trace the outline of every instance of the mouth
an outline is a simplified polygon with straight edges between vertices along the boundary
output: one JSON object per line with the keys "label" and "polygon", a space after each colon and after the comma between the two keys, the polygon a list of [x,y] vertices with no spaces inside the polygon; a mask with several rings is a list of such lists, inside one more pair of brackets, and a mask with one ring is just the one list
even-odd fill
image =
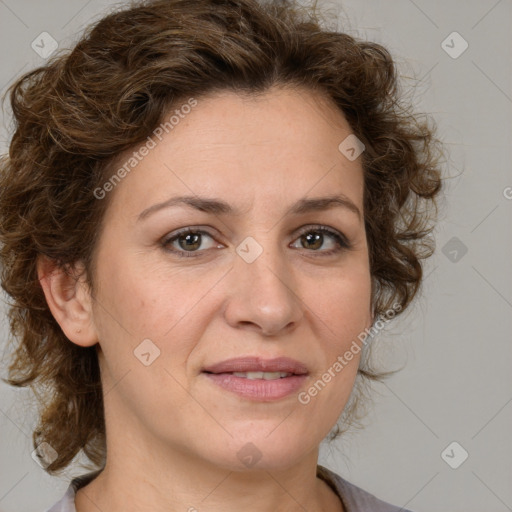
{"label": "mouth", "polygon": [[270,360],[266,360],[252,356],[228,360],[204,368],[202,372],[209,380],[221,388],[249,400],[266,402],[282,399],[297,391],[303,386],[308,374],[308,370],[304,364],[292,359],[283,357]]}

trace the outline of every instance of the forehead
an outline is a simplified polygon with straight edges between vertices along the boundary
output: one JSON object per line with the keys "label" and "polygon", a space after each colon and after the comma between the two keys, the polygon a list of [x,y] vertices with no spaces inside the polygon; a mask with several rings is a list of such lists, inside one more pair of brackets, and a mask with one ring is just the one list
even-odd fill
{"label": "forehead", "polygon": [[[231,198],[233,205],[243,209],[258,197],[263,198],[270,204],[283,203],[286,197],[294,198],[312,194],[332,193],[336,189],[350,196],[354,202],[361,204],[363,189],[361,159],[350,161],[340,153],[338,146],[352,131],[341,111],[322,94],[306,89],[275,88],[256,96],[224,91],[198,98],[195,106],[181,111],[179,103],[163,117],[164,123],[174,115],[174,123],[167,126],[160,137],[151,136],[155,145],[116,187],[115,194],[123,204],[128,203],[139,209],[169,198],[171,194],[204,195]],[[118,159],[117,166],[122,165],[137,148]]]}
{"label": "forehead", "polygon": [[[304,88],[286,86],[288,87],[274,87],[261,94],[241,94],[229,91],[221,91],[199,99],[197,107],[172,130],[175,135],[193,136],[187,139],[202,145],[205,150],[210,149],[214,151],[215,147],[208,148],[206,144],[222,144],[222,151],[244,147],[246,152],[251,147],[274,147],[283,152],[288,148],[305,157],[315,149],[325,150],[328,145],[337,147],[340,134],[352,132],[343,114],[330,98],[320,92]],[[299,144],[308,141],[306,146]]]}

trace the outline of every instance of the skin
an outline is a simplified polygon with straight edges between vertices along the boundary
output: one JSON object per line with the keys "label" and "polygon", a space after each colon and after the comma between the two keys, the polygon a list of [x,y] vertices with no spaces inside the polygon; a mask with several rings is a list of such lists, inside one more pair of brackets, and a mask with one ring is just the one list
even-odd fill
{"label": "skin", "polygon": [[[305,363],[309,371],[305,391],[357,340],[357,335],[372,324],[370,271],[364,220],[345,207],[337,207],[286,216],[286,210],[299,199],[344,194],[363,212],[363,171],[360,157],[350,162],[337,147],[352,132],[343,115],[319,93],[307,90],[274,88],[257,98],[224,92],[200,98],[196,107],[118,184],[112,193],[96,250],[95,297],[90,294],[84,275],[75,281],[48,261],[39,260],[39,276],[51,310],[69,340],[83,347],[97,344],[105,401],[108,458],[105,469],[93,482],[78,491],[75,503],[78,512],[150,510],[156,512],[185,510],[232,511],[343,511],[342,503],[328,485],[316,476],[319,444],[333,427],[350,396],[359,363],[358,354],[305,406],[298,401],[296,393],[273,402],[255,402],[217,387],[200,372],[203,366],[246,354],[267,358],[287,356]],[[143,210],[181,194],[220,199],[241,210],[238,215],[205,213],[183,205],[163,208],[137,221]],[[210,232],[193,248],[200,257],[180,258],[168,248],[186,253],[184,238],[165,247],[161,239],[189,225]],[[306,236],[321,224],[345,235],[352,248],[340,248],[330,235],[308,243]],[[246,263],[235,250],[247,236],[253,237],[264,250],[254,262]],[[133,353],[144,339],[151,339],[161,354],[147,367]],[[250,441],[263,455],[256,465],[248,468],[239,459],[236,453]],[[74,270],[78,276],[83,269],[78,262]],[[310,226],[303,236],[298,230]]]}

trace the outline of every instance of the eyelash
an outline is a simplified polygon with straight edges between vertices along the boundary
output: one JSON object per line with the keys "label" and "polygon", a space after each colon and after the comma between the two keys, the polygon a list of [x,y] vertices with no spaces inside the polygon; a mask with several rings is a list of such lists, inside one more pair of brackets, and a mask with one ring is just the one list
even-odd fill
{"label": "eyelash", "polygon": [[[319,225],[317,226],[307,226],[299,232],[297,239],[308,233],[325,233],[331,236],[339,247],[327,251],[311,250],[303,249],[309,252],[320,253],[320,256],[330,256],[345,250],[349,250],[353,247],[346,238],[345,236],[338,232],[324,226]],[[173,236],[162,240],[161,244],[166,251],[174,254],[181,258],[199,257],[206,251],[187,251],[172,249],[169,248],[170,244],[184,235],[191,234],[195,234],[206,235],[211,238],[214,239],[212,235],[206,231],[189,227],[176,232]]]}

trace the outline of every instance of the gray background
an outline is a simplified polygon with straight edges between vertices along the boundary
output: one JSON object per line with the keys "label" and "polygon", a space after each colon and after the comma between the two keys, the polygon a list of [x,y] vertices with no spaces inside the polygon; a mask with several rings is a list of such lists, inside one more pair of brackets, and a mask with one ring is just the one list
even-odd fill
{"label": "gray background", "polygon": [[[413,99],[418,111],[433,113],[449,153],[446,188],[447,197],[436,233],[438,250],[428,264],[423,292],[410,312],[387,327],[379,339],[388,360],[406,364],[405,369],[377,389],[375,404],[367,417],[367,427],[330,446],[322,445],[320,462],[383,499],[418,512],[434,511],[497,512],[512,510],[512,443],[509,436],[512,417],[511,335],[512,323],[512,198],[511,145],[512,1],[353,0],[341,2],[328,3],[333,15],[343,9],[338,29],[387,45],[399,63],[405,87],[414,86]],[[17,75],[45,62],[30,45],[45,30],[63,47],[70,46],[84,27],[115,4],[106,0],[0,0],[0,94]],[[67,488],[68,478],[82,471],[75,466],[61,478],[50,477],[31,459],[31,429],[35,418],[26,414],[30,393],[0,384],[0,512],[41,512],[60,498]],[[454,440],[470,454],[466,461],[453,470],[440,455]],[[457,59],[447,55],[441,43],[456,30],[470,46]],[[7,148],[9,118],[6,114],[0,133],[0,151]],[[5,351],[6,317],[0,309],[1,351]],[[447,452],[452,463],[460,461],[460,448]],[[461,48],[461,40],[446,40],[452,52]]]}

